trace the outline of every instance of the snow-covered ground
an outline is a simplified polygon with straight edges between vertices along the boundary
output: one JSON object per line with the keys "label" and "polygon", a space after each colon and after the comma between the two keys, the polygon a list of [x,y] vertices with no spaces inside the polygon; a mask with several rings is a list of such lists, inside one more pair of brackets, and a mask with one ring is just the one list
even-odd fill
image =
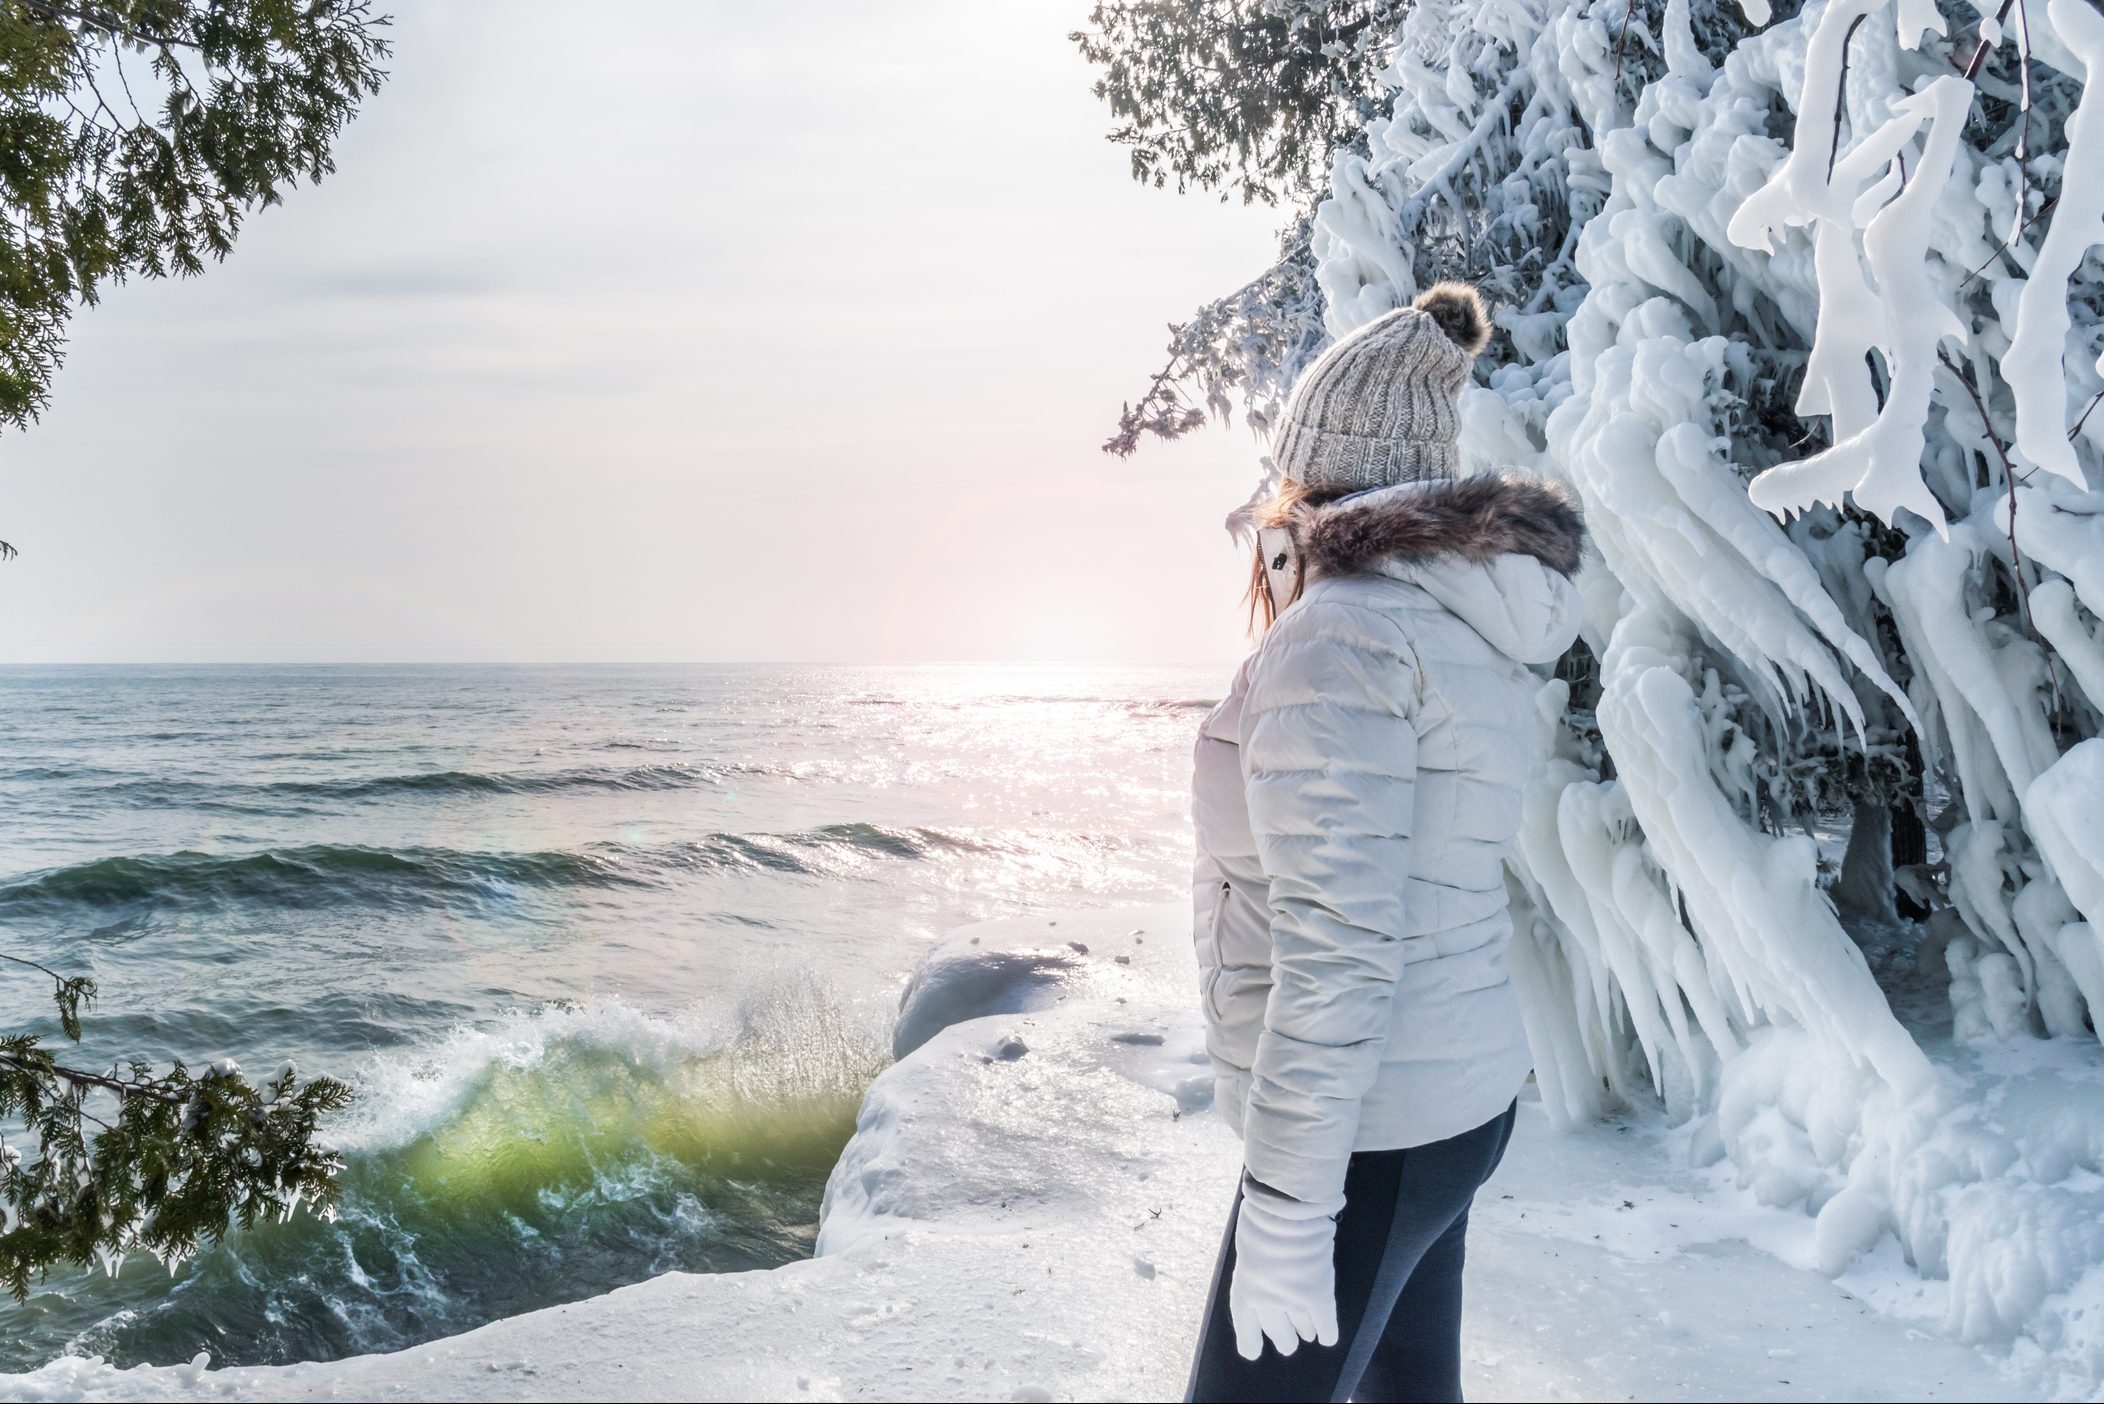
{"label": "snow-covered ground", "polygon": [[[73,1359],[0,1381],[4,1398],[715,1399],[1146,1399],[1178,1397],[1236,1169],[1237,1145],[1212,1112],[1196,1012],[1184,905],[989,922],[938,946],[908,992],[901,1044],[923,1041],[875,1083],[829,1190],[818,1257],[768,1272],[671,1276],[390,1355],[280,1368],[114,1368]],[[1505,1165],[1477,1203],[1468,1283],[1467,1384],[1473,1399],[2008,1399],[2081,1386],[1991,1359],[1937,1333],[1943,1302],[1885,1243],[1836,1283],[1814,1272],[1813,1221],[1799,1212],[1761,1208],[1732,1184],[1729,1168],[1692,1170],[1687,1136],[1648,1119],[1558,1135],[1529,1101]]]}

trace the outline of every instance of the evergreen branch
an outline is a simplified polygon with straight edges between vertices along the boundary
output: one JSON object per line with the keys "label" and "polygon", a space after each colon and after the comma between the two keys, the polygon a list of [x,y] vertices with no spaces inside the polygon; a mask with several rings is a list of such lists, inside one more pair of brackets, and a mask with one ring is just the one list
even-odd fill
{"label": "evergreen branch", "polygon": [[[74,308],[95,302],[102,286],[130,277],[194,273],[230,252],[246,212],[278,201],[285,189],[332,172],[331,144],[387,75],[378,65],[391,52],[367,0],[0,0],[0,101],[11,115],[7,177],[0,188],[0,390],[0,427],[26,428],[42,413],[63,354],[66,327]],[[104,63],[114,63],[125,115],[100,87]],[[134,52],[150,56],[137,84],[128,59]]]}
{"label": "evergreen branch", "polygon": [[76,1042],[80,1039],[79,1008],[84,1003],[92,1004],[98,992],[94,979],[83,976],[64,976],[37,962],[21,957],[0,953],[0,960],[39,971],[52,979],[61,1028],[66,1037]]}
{"label": "evergreen branch", "polygon": [[4,961],[36,970],[50,977],[61,984],[65,983],[69,977],[65,977],[36,961],[2,952],[0,952],[0,961]]}
{"label": "evergreen branch", "polygon": [[[171,1265],[266,1214],[285,1217],[303,1203],[326,1212],[337,1192],[343,1158],[318,1138],[320,1118],[349,1104],[350,1088],[325,1076],[300,1083],[291,1063],[261,1085],[251,1085],[232,1062],[217,1063],[194,1076],[179,1061],[163,1073],[138,1060],[100,1072],[57,1064],[32,1036],[0,1037],[0,1123],[17,1122],[34,1147],[30,1158],[0,1136],[0,1283],[18,1302],[27,1300],[32,1280],[63,1261],[85,1266],[99,1258],[110,1269],[141,1248]],[[98,1091],[114,1095],[115,1110],[87,1104]]]}
{"label": "evergreen branch", "polygon": [[123,22],[108,10],[94,11],[57,3],[53,0],[16,0],[27,10],[56,22],[72,21],[108,34],[127,42],[166,49],[178,47],[196,49],[202,47],[197,41],[140,29]]}
{"label": "evergreen branch", "polygon": [[94,1087],[115,1093],[122,1097],[144,1097],[173,1106],[185,1105],[190,1098],[167,1091],[167,1084],[160,1080],[133,1079],[129,1081],[112,1076],[90,1072],[46,1061],[27,1059],[0,1048],[0,1065],[23,1073],[47,1074],[77,1085]]}

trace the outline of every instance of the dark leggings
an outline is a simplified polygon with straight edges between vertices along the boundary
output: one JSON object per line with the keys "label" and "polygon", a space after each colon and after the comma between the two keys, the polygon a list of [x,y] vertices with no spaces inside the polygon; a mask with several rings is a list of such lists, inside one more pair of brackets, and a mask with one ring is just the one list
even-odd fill
{"label": "dark leggings", "polygon": [[1486,1124],[1448,1140],[1408,1149],[1354,1153],[1345,1180],[1345,1206],[1338,1218],[1335,1257],[1339,1342],[1331,1348],[1304,1341],[1291,1356],[1282,1356],[1266,1341],[1260,1359],[1248,1362],[1237,1353],[1228,1302],[1240,1193],[1231,1213],[1194,1362],[1187,1400],[1195,1401],[1459,1401],[1462,1280],[1468,1214],[1474,1194],[1496,1168],[1512,1133],[1517,1104]]}

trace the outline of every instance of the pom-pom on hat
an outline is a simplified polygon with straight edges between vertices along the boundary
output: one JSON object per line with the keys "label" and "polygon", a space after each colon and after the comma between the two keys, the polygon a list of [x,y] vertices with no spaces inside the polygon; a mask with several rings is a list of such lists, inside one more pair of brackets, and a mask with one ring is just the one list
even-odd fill
{"label": "pom-pom on hat", "polygon": [[1458,397],[1474,358],[1488,342],[1491,326],[1480,296],[1469,285],[1444,281],[1424,291],[1407,307],[1393,310],[1331,345],[1302,376],[1293,392],[1273,444],[1273,458],[1285,478],[1308,487],[1361,489],[1458,476]]}

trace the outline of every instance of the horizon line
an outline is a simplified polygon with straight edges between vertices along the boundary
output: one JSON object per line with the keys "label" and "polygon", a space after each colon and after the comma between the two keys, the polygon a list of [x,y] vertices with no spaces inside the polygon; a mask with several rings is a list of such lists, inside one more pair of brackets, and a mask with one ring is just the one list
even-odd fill
{"label": "horizon line", "polygon": [[0,670],[26,668],[117,668],[140,667],[187,668],[286,667],[660,667],[691,666],[732,667],[1101,667],[1230,666],[1239,662],[1237,658],[1099,659],[1050,658],[861,660],[849,659],[703,659],[691,658],[575,659],[232,659],[0,660]]}

